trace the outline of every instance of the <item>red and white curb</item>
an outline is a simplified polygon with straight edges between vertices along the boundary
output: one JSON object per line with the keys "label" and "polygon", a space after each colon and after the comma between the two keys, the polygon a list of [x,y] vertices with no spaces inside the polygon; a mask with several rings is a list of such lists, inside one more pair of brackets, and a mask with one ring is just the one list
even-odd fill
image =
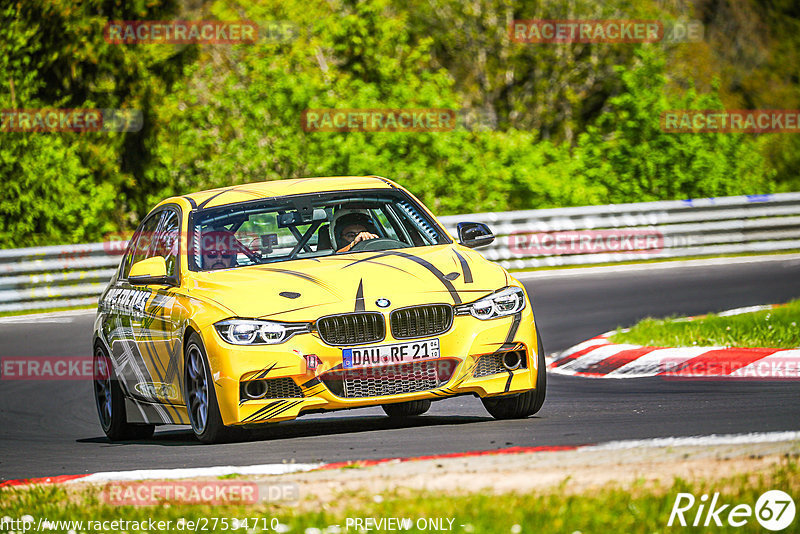
{"label": "red and white curb", "polygon": [[[676,379],[709,378],[782,380],[800,380],[800,349],[713,347],[658,347],[611,343],[608,338],[616,332],[610,331],[583,342],[548,358],[548,373],[595,378],[637,378],[658,376]],[[768,305],[727,310],[716,315],[728,316],[770,309],[776,306]],[[682,320],[691,321],[696,317],[687,317]]]}
{"label": "red and white curb", "polygon": [[741,445],[785,442],[800,442],[800,431],[784,431],[778,432],[658,438],[614,441],[597,444],[556,446],[520,446],[494,450],[474,451],[412,457],[402,457],[327,463],[285,464],[268,464],[249,466],[226,466],[199,468],[123,471],[12,480],[0,482],[0,488],[31,485],[62,484],[77,482],[104,483],[109,482],[122,482],[148,480],[168,480],[205,477],[216,477],[228,475],[281,475],[318,470],[330,470],[353,466],[364,467],[405,462],[516,454],[569,451],[587,452],[595,451],[687,446]]}

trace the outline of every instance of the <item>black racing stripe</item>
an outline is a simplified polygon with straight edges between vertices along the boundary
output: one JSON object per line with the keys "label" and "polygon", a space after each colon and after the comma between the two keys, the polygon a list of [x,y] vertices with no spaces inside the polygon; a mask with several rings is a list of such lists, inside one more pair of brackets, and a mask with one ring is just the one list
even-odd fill
{"label": "black racing stripe", "polygon": [[317,306],[315,303],[314,305],[310,305],[292,309],[280,311],[268,314],[259,317],[271,317],[275,315],[279,315],[280,314],[293,312],[315,307]]}
{"label": "black racing stripe", "polygon": [[290,270],[286,269],[275,268],[269,267],[260,267],[257,269],[291,275],[298,277],[316,284],[322,286],[323,286],[322,282],[317,278],[311,275],[297,271]]}
{"label": "black racing stripe", "polygon": [[303,403],[302,399],[297,401],[291,402],[287,405],[282,407],[277,411],[272,413],[267,417],[263,417],[262,419],[274,418],[283,413]]}
{"label": "black racing stripe", "polygon": [[187,195],[182,198],[184,198],[189,202],[193,210],[197,209],[197,205],[196,201],[192,198],[189,196]]}
{"label": "black racing stripe", "polygon": [[309,389],[322,383],[321,382],[317,377],[314,377],[301,385],[301,388],[304,388]]}
{"label": "black racing stripe", "polygon": [[[495,355],[502,350],[509,348],[508,345],[512,344],[513,339],[518,329],[521,319],[521,312],[517,312],[514,316],[510,329],[502,346],[495,351]],[[513,376],[513,370],[507,370],[509,376],[504,388],[504,392],[509,392]]]}
{"label": "black racing stripe", "polygon": [[410,254],[398,251],[387,251],[368,258],[358,260],[345,267],[349,267],[358,263],[375,259],[381,257],[392,256],[396,256],[411,260],[417,263],[425,268],[435,276],[443,284],[450,294],[456,305],[463,303],[457,291],[453,285],[439,269],[426,260]]}
{"label": "black racing stripe", "polygon": [[199,205],[198,209],[203,209],[207,205],[214,199],[223,194],[231,192],[237,192],[250,194],[257,198],[262,198],[263,194],[238,187],[232,187],[219,192],[213,195],[204,201]]}
{"label": "black racing stripe", "polygon": [[517,312],[514,317],[511,327],[506,337],[505,342],[507,344],[512,342],[515,336],[521,321],[521,312]]}
{"label": "black racing stripe", "polygon": [[289,410],[302,403],[302,400],[301,400],[291,402],[289,401],[278,401],[281,403],[286,403],[279,406],[276,405],[275,408],[267,412],[261,413],[257,419],[250,419],[249,422],[253,422],[262,421],[276,417],[282,413]]}
{"label": "black racing stripe", "polygon": [[463,272],[464,278],[464,283],[473,283],[473,277],[469,265],[467,261],[458,251],[454,250],[455,255],[458,257]]}
{"label": "black racing stripe", "polygon": [[[161,360],[158,356],[158,352],[153,349],[148,341],[152,340],[150,328],[145,328],[145,339],[144,343],[146,352],[152,363],[153,368],[157,374],[159,383],[167,383],[160,369]],[[171,420],[172,423],[178,423],[180,419],[176,408],[170,404],[165,404],[157,399],[153,401],[164,407],[164,411]],[[144,356],[139,348],[139,344],[134,341],[133,345],[138,353],[144,366],[144,370],[150,376],[151,382],[155,381],[151,373],[147,370],[147,366],[144,360]],[[131,331],[133,331],[132,324],[132,317],[129,317],[131,324]],[[146,304],[144,309],[147,310]],[[158,413],[156,409],[154,413]]]}
{"label": "black racing stripe", "polygon": [[211,196],[201,203],[198,207],[198,209],[202,209],[212,200],[217,197],[230,191],[230,189],[226,189],[226,190],[221,191]]}
{"label": "black racing stripe", "polygon": [[[367,258],[364,258],[352,261],[347,265],[342,268],[348,268],[361,263],[365,262],[369,262],[373,260],[391,255],[391,252],[381,252]],[[346,257],[341,259],[347,259]]]}
{"label": "black racing stripe", "polygon": [[263,407],[249,416],[245,418],[242,422],[248,422],[253,420],[268,410],[272,409],[287,402],[288,401],[282,400],[284,401],[276,401],[269,404]]}
{"label": "black racing stripe", "polygon": [[386,179],[382,177],[374,175],[370,175],[369,177],[376,178],[380,180],[390,186],[391,188],[396,189],[396,186],[392,183],[390,182]]}
{"label": "black racing stripe", "polygon": [[355,299],[355,307],[354,312],[361,312],[365,311],[364,293],[363,284],[363,279],[361,279],[358,287]]}
{"label": "black racing stripe", "polygon": [[[376,261],[369,259],[363,260],[363,259],[353,263],[359,263],[364,262],[383,266],[391,268],[402,272],[410,275],[411,273],[399,267],[392,265]],[[352,263],[344,267],[345,268],[353,265]]]}
{"label": "black racing stripe", "polygon": [[267,376],[270,371],[277,365],[277,361],[270,366],[266,367],[260,372],[258,376],[255,377],[256,380],[261,379]]}
{"label": "black racing stripe", "polygon": [[511,384],[514,374],[513,376],[513,371],[509,370],[508,371],[508,378],[504,388],[504,392],[508,392],[510,389]]}

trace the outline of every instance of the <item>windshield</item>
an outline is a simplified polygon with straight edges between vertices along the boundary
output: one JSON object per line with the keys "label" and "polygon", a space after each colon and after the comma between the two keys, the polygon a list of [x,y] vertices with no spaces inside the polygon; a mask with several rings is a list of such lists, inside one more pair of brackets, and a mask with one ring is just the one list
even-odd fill
{"label": "windshield", "polygon": [[389,250],[449,243],[450,240],[437,224],[409,197],[401,191],[374,191],[365,190],[292,196],[248,202],[207,209],[193,213],[190,220],[189,266],[191,270],[215,270],[365,251]]}

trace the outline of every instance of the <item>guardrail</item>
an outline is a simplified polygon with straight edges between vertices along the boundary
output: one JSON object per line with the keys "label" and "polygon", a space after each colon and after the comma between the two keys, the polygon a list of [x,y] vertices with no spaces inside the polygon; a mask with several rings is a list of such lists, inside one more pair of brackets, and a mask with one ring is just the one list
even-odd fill
{"label": "guardrail", "polygon": [[[727,254],[775,252],[800,249],[800,193],[726,197],[680,201],[668,201],[474,214],[439,217],[453,236],[459,222],[470,221],[487,223],[496,235],[494,243],[480,250],[484,256],[506,268],[515,269]],[[11,249],[0,249],[0,312],[93,305],[119,263],[126,241],[113,241],[105,243]]]}

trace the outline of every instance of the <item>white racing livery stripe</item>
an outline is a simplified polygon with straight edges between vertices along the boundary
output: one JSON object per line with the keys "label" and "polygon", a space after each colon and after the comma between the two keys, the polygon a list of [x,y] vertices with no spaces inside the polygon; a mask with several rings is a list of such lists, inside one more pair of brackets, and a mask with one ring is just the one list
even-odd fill
{"label": "white racing livery stripe", "polygon": [[300,463],[288,463],[286,464],[266,464],[247,466],[223,466],[199,468],[162,469],[105,472],[95,473],[79,479],[69,481],[65,483],[88,482],[129,481],[159,479],[180,479],[200,477],[216,477],[228,475],[281,475],[309,471],[318,468],[325,464],[319,463],[304,464]]}
{"label": "white racing livery stripe", "polygon": [[683,446],[705,446],[750,444],[792,441],[800,441],[800,431],[784,431],[777,432],[719,435],[714,434],[701,436],[657,438],[638,440],[631,440],[613,441],[595,445],[590,445],[578,449],[582,451],[623,450],[642,448],[668,447]]}

